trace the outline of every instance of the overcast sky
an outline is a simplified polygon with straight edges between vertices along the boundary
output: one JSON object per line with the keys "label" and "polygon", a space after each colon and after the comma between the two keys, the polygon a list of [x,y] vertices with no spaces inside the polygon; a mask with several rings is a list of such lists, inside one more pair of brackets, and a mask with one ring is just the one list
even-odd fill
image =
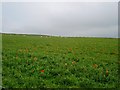
{"label": "overcast sky", "polygon": [[87,36],[94,37],[92,36],[101,37],[117,37],[118,35],[118,3],[116,2],[5,2],[7,3],[2,3],[2,32],[17,33],[29,33],[46,34],[51,35],[70,36]]}

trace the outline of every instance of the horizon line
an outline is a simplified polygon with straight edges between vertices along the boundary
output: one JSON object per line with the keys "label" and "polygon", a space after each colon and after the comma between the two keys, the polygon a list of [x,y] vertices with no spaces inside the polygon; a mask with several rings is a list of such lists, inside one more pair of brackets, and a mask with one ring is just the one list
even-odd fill
{"label": "horizon line", "polygon": [[78,37],[85,38],[83,37],[88,38],[86,37],[91,38],[114,38],[119,39],[120,37],[119,36],[117,37],[109,37],[97,36],[99,37],[95,36],[69,36],[57,35],[44,34],[32,33],[18,33],[6,32],[0,32],[0,34],[9,34],[22,35],[28,35],[41,36],[47,36],[60,37]]}

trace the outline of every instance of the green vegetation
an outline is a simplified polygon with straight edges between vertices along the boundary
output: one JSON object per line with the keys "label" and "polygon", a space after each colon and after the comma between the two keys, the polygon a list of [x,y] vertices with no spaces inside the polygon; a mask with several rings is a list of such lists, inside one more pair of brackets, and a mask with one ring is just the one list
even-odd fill
{"label": "green vegetation", "polygon": [[2,87],[2,34],[0,34],[0,90]]}
{"label": "green vegetation", "polygon": [[41,87],[48,88],[118,88],[118,64],[120,64],[118,60],[118,39],[106,38],[78,38],[52,37],[42,36],[18,35],[9,35],[3,34],[2,39],[2,60],[3,66],[2,64],[3,76],[2,80],[3,86],[3,87],[10,88],[43,88]]}

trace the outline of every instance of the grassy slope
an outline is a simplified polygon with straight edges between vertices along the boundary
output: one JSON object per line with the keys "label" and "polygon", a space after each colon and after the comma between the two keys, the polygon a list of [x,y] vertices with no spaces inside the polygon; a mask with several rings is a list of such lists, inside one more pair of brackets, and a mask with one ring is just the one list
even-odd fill
{"label": "grassy slope", "polygon": [[[21,88],[28,87],[30,88],[35,87],[55,87],[53,88],[62,87],[75,87],[73,88],[80,87],[89,87],[93,88],[97,87],[106,88],[115,88],[117,87],[118,77],[117,70],[118,72],[118,40],[116,39],[93,38],[71,38],[51,37],[47,37],[33,36],[13,35],[3,35],[3,50],[2,54],[3,62],[3,86],[6,87]],[[40,71],[44,69],[44,72]]]}

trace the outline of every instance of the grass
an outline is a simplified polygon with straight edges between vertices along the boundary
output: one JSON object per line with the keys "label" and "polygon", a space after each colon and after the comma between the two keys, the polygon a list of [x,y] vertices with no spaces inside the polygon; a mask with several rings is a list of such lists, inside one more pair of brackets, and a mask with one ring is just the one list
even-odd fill
{"label": "grass", "polygon": [[0,34],[0,89],[2,89],[2,34]]}
{"label": "grass", "polygon": [[2,67],[3,71],[2,73],[3,77],[2,79],[3,87],[10,88],[62,88],[118,88],[118,64],[120,64],[118,60],[118,39],[106,38],[79,38],[51,37],[42,36],[22,35],[11,35],[3,34],[2,39],[2,63],[3,63]]}

